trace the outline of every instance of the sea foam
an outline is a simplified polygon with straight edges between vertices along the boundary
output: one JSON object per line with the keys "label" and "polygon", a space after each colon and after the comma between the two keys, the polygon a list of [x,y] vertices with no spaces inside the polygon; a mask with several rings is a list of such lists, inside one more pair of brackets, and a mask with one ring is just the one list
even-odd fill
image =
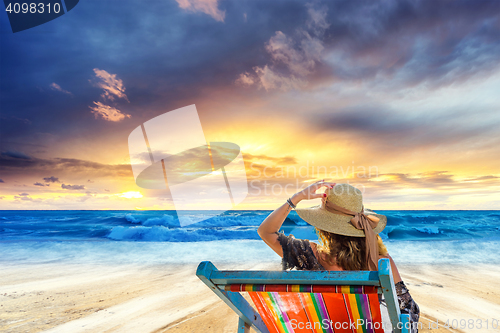
{"label": "sea foam", "polygon": [[[280,260],[257,235],[257,228],[272,211],[229,211],[181,229],[175,211],[0,211],[0,261],[11,263],[65,261],[69,262],[136,263],[194,263],[203,260],[237,262],[241,260],[252,262]],[[500,263],[500,214],[496,211],[377,211],[387,216],[388,224],[380,234],[394,259],[403,263],[451,264],[468,263]],[[286,234],[292,234],[297,238],[318,241],[314,229],[304,221],[293,211],[286,218],[281,229]],[[211,215],[204,211],[186,212],[194,218]]]}

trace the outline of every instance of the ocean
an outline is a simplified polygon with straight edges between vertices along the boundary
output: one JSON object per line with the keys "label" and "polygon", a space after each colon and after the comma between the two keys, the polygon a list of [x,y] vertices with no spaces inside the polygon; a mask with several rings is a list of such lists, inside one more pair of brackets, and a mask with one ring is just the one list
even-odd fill
{"label": "ocean", "polygon": [[[175,211],[72,211],[0,211],[0,263],[9,265],[51,262],[101,264],[196,264],[204,260],[229,263],[248,262],[279,262],[280,258],[261,241],[256,230],[260,224],[271,211],[242,210],[225,212],[220,215],[186,227],[180,227]],[[388,223],[381,236],[397,264],[500,264],[500,211],[393,211],[376,211],[388,217]],[[296,238],[317,239],[314,229],[292,211],[285,221],[281,229],[286,234],[293,234]],[[206,215],[208,211],[191,211],[195,218]]]}

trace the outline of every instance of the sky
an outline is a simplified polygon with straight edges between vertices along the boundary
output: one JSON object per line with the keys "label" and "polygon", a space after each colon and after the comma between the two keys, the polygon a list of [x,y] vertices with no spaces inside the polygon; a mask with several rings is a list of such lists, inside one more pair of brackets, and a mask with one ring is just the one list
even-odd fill
{"label": "sky", "polygon": [[[175,209],[170,189],[148,189],[138,186],[132,170],[128,139],[132,131],[154,117],[195,104],[206,142],[231,142],[241,147],[249,193],[235,209],[274,209],[297,191],[322,178],[339,183],[347,182],[363,190],[365,205],[372,209],[500,209],[500,1],[406,1],[182,0],[158,0],[149,2],[84,0],[62,17],[28,30],[12,33],[6,13],[0,14],[0,209]],[[187,140],[185,135],[176,135],[172,142],[176,145]],[[303,206],[318,204],[308,200]]]}

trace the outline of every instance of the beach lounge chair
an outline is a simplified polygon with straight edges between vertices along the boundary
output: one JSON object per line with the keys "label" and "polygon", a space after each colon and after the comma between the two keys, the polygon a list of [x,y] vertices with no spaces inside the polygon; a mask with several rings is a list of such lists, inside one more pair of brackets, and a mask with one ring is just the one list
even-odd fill
{"label": "beach lounge chair", "polygon": [[[383,333],[386,323],[382,323],[381,307],[379,303],[379,293],[384,295],[393,332],[400,333],[410,332],[409,315],[400,313],[389,260],[381,258],[378,263],[378,271],[219,271],[211,262],[205,261],[199,264],[196,275],[214,292],[239,316],[238,333],[249,332],[250,327],[259,333],[318,332]],[[242,295],[244,291],[248,293],[254,304],[255,310]]]}

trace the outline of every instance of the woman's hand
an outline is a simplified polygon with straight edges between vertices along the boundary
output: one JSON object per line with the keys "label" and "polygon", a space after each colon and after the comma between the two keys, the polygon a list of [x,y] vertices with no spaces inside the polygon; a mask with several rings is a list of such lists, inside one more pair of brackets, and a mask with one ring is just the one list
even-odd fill
{"label": "woman's hand", "polygon": [[[269,247],[275,251],[279,256],[283,257],[283,251],[280,243],[278,239],[278,232],[286,217],[291,209],[288,203],[284,203],[279,208],[274,211],[262,222],[257,231],[259,235]],[[322,187],[334,188],[335,183],[326,182],[323,180],[316,182],[299,192],[293,195],[290,199],[295,206],[300,200],[307,199],[322,198],[324,193],[314,193]]]}
{"label": "woman's hand", "polygon": [[291,199],[292,203],[295,205],[302,200],[306,200],[318,198],[322,198],[326,197],[326,193],[316,193],[316,191],[322,187],[333,188],[336,184],[337,183],[327,182],[326,183],[324,179],[310,185],[301,191],[293,195]]}

